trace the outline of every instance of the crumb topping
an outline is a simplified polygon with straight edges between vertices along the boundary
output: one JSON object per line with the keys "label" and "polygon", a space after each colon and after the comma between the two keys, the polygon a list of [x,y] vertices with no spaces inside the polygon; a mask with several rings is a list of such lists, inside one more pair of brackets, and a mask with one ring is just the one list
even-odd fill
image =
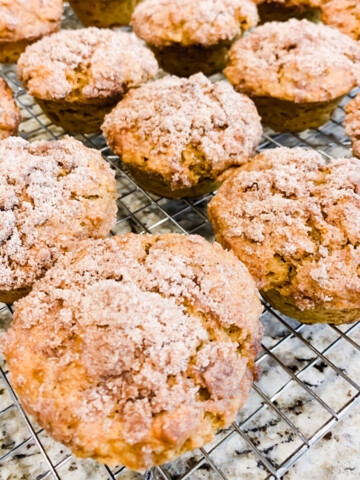
{"label": "crumb topping", "polygon": [[313,7],[320,7],[325,0],[253,0],[257,4],[269,3],[270,4],[282,4],[287,7],[296,7],[300,6]]}
{"label": "crumb topping", "polygon": [[0,42],[16,42],[24,39],[31,40],[51,33],[57,30],[60,24],[63,9],[62,0],[0,0]]}
{"label": "crumb topping", "polygon": [[85,99],[114,97],[124,94],[129,88],[138,86],[156,75],[158,71],[158,65],[152,52],[144,46],[140,40],[132,33],[102,29],[92,27],[78,30],[64,30],[43,39],[28,47],[21,56],[18,63],[18,74],[30,94],[45,100],[63,99],[80,101]]}
{"label": "crumb topping", "polygon": [[115,221],[115,182],[113,173],[97,151],[84,147],[80,142],[68,137],[56,142],[38,142],[30,143],[20,138],[12,137],[0,142],[0,291],[4,291],[31,286],[57,259],[62,252],[68,250],[73,244],[90,237],[100,238],[106,236]]}
{"label": "crumb topping", "polygon": [[324,3],[322,7],[322,21],[326,24],[335,27],[344,33],[350,36],[356,40],[360,40],[360,3],[356,0],[324,0]]}
{"label": "crumb topping", "polygon": [[[187,79],[170,76],[147,84],[138,89],[130,91],[125,97],[106,118],[102,128],[111,148],[123,158],[124,162],[134,164],[160,174],[169,181],[174,189],[196,185],[203,177],[216,178],[231,166],[244,164],[254,153],[262,134],[260,118],[252,101],[247,97],[238,93],[224,80],[213,84],[201,73]],[[193,165],[193,157],[199,157],[199,166]]]}
{"label": "crumb topping", "polygon": [[279,148],[266,151],[259,155],[250,163],[239,169],[221,188],[209,206],[209,213],[219,241],[225,246],[232,248],[238,257],[247,265],[259,288],[265,291],[275,289],[285,296],[291,295],[302,309],[318,306],[333,308],[360,307],[360,159],[335,159],[328,166],[317,152],[300,149]]}
{"label": "crumb topping", "polygon": [[359,94],[351,101],[350,101],[346,107],[346,116],[344,122],[346,136],[347,135],[351,138],[352,144],[353,152],[355,156],[360,158],[360,94]]}
{"label": "crumb topping", "polygon": [[[148,445],[165,443],[169,448],[182,443],[197,431],[200,422],[208,415],[219,418],[226,415],[233,399],[240,396],[254,370],[253,361],[260,345],[261,329],[258,319],[262,309],[254,283],[246,269],[231,253],[196,236],[167,235],[159,236],[129,234],[103,241],[91,242],[76,252],[65,255],[17,306],[13,325],[2,341],[3,350],[8,359],[13,381],[21,391],[22,401],[43,425],[51,428],[51,433],[66,443],[65,431],[72,436],[70,441],[83,452],[92,448],[94,452],[109,449],[113,440],[135,446],[145,458]],[[24,334],[27,338],[21,350],[14,349]],[[34,360],[30,366],[24,363],[29,354]],[[90,425],[98,435],[93,440]],[[228,420],[233,421],[234,411]]]}
{"label": "crumb topping", "polygon": [[256,25],[258,18],[256,7],[252,0],[199,0],[195,2],[191,0],[145,0],[136,7],[132,17],[132,25],[136,34],[150,44],[161,47],[179,44],[186,46],[196,44],[207,46],[215,44],[221,41],[231,41],[244,31]]}
{"label": "crumb topping", "polygon": [[224,73],[237,90],[253,96],[268,96],[296,102],[322,102],[331,100],[345,94],[358,84],[360,72],[360,44],[337,30],[327,26],[304,20],[292,19],[286,22],[271,22],[259,27],[247,36],[237,41],[230,50],[229,61]]}
{"label": "crumb topping", "polygon": [[10,88],[7,84],[5,80],[0,76],[0,140],[12,135],[16,135],[18,131],[18,127],[21,121],[21,114],[19,109],[14,99],[13,93]]}

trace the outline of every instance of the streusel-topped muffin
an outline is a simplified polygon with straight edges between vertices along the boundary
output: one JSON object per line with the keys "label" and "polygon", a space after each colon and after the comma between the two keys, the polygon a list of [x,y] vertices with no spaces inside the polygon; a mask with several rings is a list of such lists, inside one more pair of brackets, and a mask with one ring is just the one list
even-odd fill
{"label": "streusel-topped muffin", "polygon": [[111,28],[116,26],[129,25],[133,11],[136,6],[142,0],[91,0],[90,2],[87,0],[68,0],[71,6],[78,17],[85,26],[107,27]]}
{"label": "streusel-topped muffin", "polygon": [[260,23],[263,23],[271,21],[285,21],[291,18],[303,19],[304,18],[314,21],[319,21],[321,16],[321,11],[320,7],[325,0],[254,0],[257,5],[260,19]]}
{"label": "streusel-topped muffin", "polygon": [[355,156],[360,158],[360,94],[359,94],[351,101],[350,101],[346,107],[346,116],[344,122],[345,129],[345,133],[349,136],[352,141],[352,145],[353,151]]}
{"label": "streusel-topped muffin", "polygon": [[237,90],[252,97],[264,122],[276,130],[283,131],[297,131],[316,127],[326,122],[343,96],[359,83],[360,69],[360,44],[337,30],[330,27],[303,20],[292,19],[287,22],[271,22],[257,28],[251,33],[234,44],[229,55],[229,61],[224,73]]}
{"label": "streusel-topped muffin", "polygon": [[279,148],[262,152],[251,162],[240,168],[221,188],[209,205],[209,216],[215,230],[217,239],[224,247],[232,249],[239,259],[245,263],[266,300],[281,312],[306,323],[324,322],[338,324],[357,321],[360,316],[360,159],[335,159],[327,165],[322,156],[316,152],[297,148],[293,149]]}
{"label": "streusel-topped muffin", "polygon": [[326,24],[335,27],[344,33],[350,36],[356,40],[360,40],[360,4],[358,0],[324,0],[324,4],[322,6],[322,21]]}
{"label": "streusel-topped muffin", "polygon": [[30,143],[18,137],[11,137],[0,142],[0,302],[10,303],[27,294],[35,281],[39,279],[52,266],[62,253],[76,246],[79,241],[91,238],[104,238],[109,232],[115,221],[116,206],[114,174],[99,152],[85,147],[82,143],[69,137],[56,141],[49,142],[43,141]]}
{"label": "streusel-topped muffin", "polygon": [[70,448],[79,457],[91,457],[109,465],[121,464],[140,471],[171,460],[185,452],[202,446],[213,439],[217,430],[230,424],[247,399],[256,370],[254,360],[260,346],[262,328],[259,319],[262,308],[254,282],[245,267],[230,253],[198,236],[164,235],[166,236],[130,235],[90,243],[73,254],[65,255],[16,307],[14,322],[2,342],[2,350],[6,357],[14,386],[25,408],[47,432]]}
{"label": "streusel-topped muffin", "polygon": [[129,89],[140,85],[156,75],[158,71],[158,66],[153,54],[133,33],[93,28],[74,30],[65,30],[45,38],[28,48],[18,62],[18,74],[25,87],[55,124],[60,125],[66,130],[77,132],[94,132],[99,130],[104,117]]}
{"label": "streusel-topped muffin", "polygon": [[18,58],[28,45],[46,35],[53,33],[59,28],[63,9],[62,0],[0,0],[0,62],[16,62]]}
{"label": "streusel-topped muffin", "polygon": [[132,19],[132,25],[136,34],[141,38],[145,40],[155,53],[160,65],[168,72],[181,76],[188,76],[201,71],[208,76],[223,69],[227,52],[230,46],[243,32],[256,25],[258,19],[257,10],[252,0],[178,0],[145,0],[135,9]]}
{"label": "streusel-topped muffin", "polygon": [[21,121],[21,114],[19,109],[14,99],[14,96],[12,91],[4,79],[0,75],[0,140],[1,140],[10,136],[17,135],[19,125]]}
{"label": "streusel-topped muffin", "polygon": [[260,141],[262,131],[259,117],[252,101],[247,97],[238,93],[226,82],[211,83],[203,74],[197,74],[188,79],[171,76],[152,82],[130,92],[126,96],[106,118],[102,128],[111,149],[120,156],[139,185],[150,192],[172,198],[179,198],[187,196],[198,196],[216,189],[233,168],[246,162],[255,154],[255,150]]}

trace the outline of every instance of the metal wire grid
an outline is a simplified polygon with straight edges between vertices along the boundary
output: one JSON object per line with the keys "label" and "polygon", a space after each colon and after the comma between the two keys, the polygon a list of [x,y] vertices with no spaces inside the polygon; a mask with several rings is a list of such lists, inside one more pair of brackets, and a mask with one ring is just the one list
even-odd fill
{"label": "metal wire grid", "polygon": [[[8,379],[5,362],[0,363],[0,378],[5,388],[0,394],[6,392],[5,406],[0,406],[0,428],[5,436],[0,449],[0,479],[19,478],[42,480],[46,478],[61,480],[86,478],[111,479],[159,478],[165,480],[178,480],[207,478],[229,480],[240,477],[250,471],[253,479],[271,479],[290,478],[287,473],[293,464],[328,432],[360,402],[360,323],[342,327],[324,325],[306,326],[279,314],[264,302],[265,312],[262,317],[265,328],[263,350],[256,362],[263,368],[263,374],[253,387],[252,393],[237,422],[219,434],[213,443],[171,464],[159,467],[141,477],[122,467],[112,469],[89,461],[79,461],[45,434],[24,411]],[[86,145],[99,149],[116,171],[119,209],[113,235],[130,232],[149,233],[181,232],[199,234],[212,241],[213,235],[206,213],[206,206],[212,195],[193,200],[173,201],[153,196],[140,189],[128,175],[119,158],[112,153],[101,135],[77,135]],[[281,145],[314,148],[326,156],[350,156],[349,141],[344,134],[341,123],[345,114],[341,105],[330,122],[317,130],[306,131],[298,135],[288,134],[277,135],[270,131],[265,132],[259,151]],[[29,140],[44,139],[60,139],[66,132],[51,124],[32,99],[22,88],[12,67],[4,67],[1,72],[13,89],[24,118],[20,134]],[[13,438],[7,432],[9,422],[21,422],[25,433],[19,440],[16,433]],[[0,323],[10,323],[12,315],[11,306],[0,305]],[[17,473],[9,478],[5,473],[10,467]],[[27,466],[18,463],[24,460]],[[41,469],[35,469],[40,462]]]}

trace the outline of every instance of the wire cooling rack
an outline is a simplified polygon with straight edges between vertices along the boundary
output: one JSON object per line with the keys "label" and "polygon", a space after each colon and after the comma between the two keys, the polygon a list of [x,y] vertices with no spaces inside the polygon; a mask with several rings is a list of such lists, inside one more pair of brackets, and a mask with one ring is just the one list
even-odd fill
{"label": "wire cooling rack", "polygon": [[[66,448],[52,440],[24,411],[10,383],[4,358],[0,358],[0,480],[42,480],[48,478],[63,480],[121,479],[128,480],[153,478],[167,480],[204,479],[290,479],[289,468],[326,434],[360,402],[360,323],[339,327],[324,325],[307,326],[277,313],[265,302],[262,320],[265,331],[262,351],[256,361],[263,373],[254,385],[249,400],[232,426],[218,434],[214,442],[199,450],[184,455],[181,459],[148,472],[144,476],[131,472],[123,467],[109,468],[93,461],[76,459]],[[202,235],[210,241],[214,240],[212,228],[207,218],[206,207],[211,195],[196,199],[176,201],[153,196],[142,190],[132,181],[120,159],[111,152],[101,135],[76,135],[87,146],[99,149],[116,171],[118,203],[117,222],[111,233],[115,235],[131,232],[140,233],[157,233],[176,232]],[[350,143],[341,125],[344,117],[343,106],[349,101],[347,97],[336,111],[331,121],[317,130],[310,130],[297,134],[278,134],[266,129],[258,151],[279,146],[313,148],[327,157],[351,156]],[[0,72],[12,87],[23,116],[20,134],[30,141],[41,139],[60,139],[66,132],[51,124],[34,101],[21,86],[12,65],[2,65]],[[12,318],[12,307],[0,304],[0,332],[8,328]],[[67,15],[65,26],[78,26],[71,15]]]}

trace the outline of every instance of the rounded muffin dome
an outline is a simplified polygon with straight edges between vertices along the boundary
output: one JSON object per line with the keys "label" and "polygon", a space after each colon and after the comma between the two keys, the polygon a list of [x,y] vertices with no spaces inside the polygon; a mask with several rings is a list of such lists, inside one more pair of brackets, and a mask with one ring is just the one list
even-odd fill
{"label": "rounded muffin dome", "polygon": [[254,359],[260,347],[261,325],[258,320],[262,309],[254,283],[246,269],[233,255],[197,236],[165,235],[166,236],[130,235],[90,243],[76,252],[65,255],[28,296],[17,304],[14,321],[2,345],[12,377],[12,382],[26,410],[56,439],[71,448],[77,456],[94,458],[109,465],[122,464],[136,470],[141,470],[173,459],[184,452],[201,446],[213,439],[217,429],[230,424],[247,398],[255,372]]}
{"label": "rounded muffin dome", "polygon": [[360,191],[360,159],[337,159],[326,165],[322,156],[316,152],[297,148],[291,149],[279,148],[262,152],[253,161],[239,169],[221,188],[209,205],[209,216],[215,230],[217,240],[226,248],[231,248],[239,259],[245,263],[259,288],[274,306],[288,315],[309,323],[316,322],[343,323],[357,320],[360,316]]}

